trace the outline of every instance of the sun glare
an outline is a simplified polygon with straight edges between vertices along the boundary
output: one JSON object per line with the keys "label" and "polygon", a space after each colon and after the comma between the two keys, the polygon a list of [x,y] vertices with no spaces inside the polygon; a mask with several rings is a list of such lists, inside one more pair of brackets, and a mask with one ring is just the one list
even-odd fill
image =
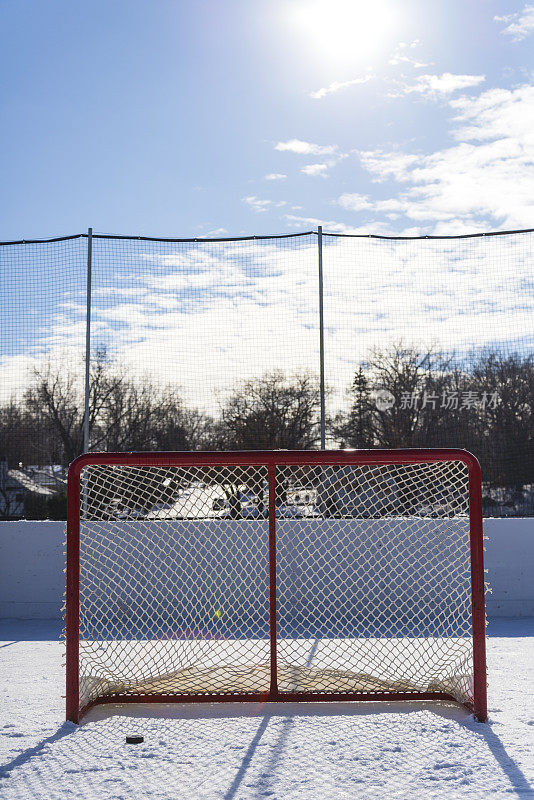
{"label": "sun glare", "polygon": [[306,48],[320,60],[343,63],[356,62],[370,58],[379,52],[387,42],[394,28],[396,16],[396,10],[390,0],[296,0],[291,7],[291,22]]}

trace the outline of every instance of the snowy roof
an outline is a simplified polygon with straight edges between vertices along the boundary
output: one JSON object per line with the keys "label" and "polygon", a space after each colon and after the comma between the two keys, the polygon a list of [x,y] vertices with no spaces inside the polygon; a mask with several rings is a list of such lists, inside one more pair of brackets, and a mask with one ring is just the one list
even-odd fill
{"label": "snowy roof", "polygon": [[12,469],[8,471],[8,478],[12,484],[17,484],[26,491],[42,495],[49,496],[55,494],[55,492],[49,488],[41,485],[23,472],[22,470]]}

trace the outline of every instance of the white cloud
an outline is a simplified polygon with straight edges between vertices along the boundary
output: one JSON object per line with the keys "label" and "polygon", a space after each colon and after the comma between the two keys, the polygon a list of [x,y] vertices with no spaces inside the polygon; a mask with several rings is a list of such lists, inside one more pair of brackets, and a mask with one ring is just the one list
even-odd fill
{"label": "white cloud", "polygon": [[426,62],[422,62],[409,56],[402,54],[397,55],[393,55],[389,61],[389,65],[396,66],[402,63],[406,63],[411,65],[415,69],[419,69],[424,68],[430,66],[430,64]]}
{"label": "white cloud", "polygon": [[514,89],[493,89],[485,92],[476,99],[462,97],[450,101],[451,108],[458,112],[455,121],[463,123],[454,133],[455,138],[462,140],[477,140],[481,141],[493,139],[503,140],[508,139],[516,142],[511,149],[515,151],[517,146],[526,149],[525,155],[534,156],[534,86],[525,84]]}
{"label": "white cloud", "polygon": [[264,179],[270,181],[284,180],[288,177],[287,176],[286,174],[278,173],[271,173],[264,176]]}
{"label": "white cloud", "polygon": [[415,40],[410,43],[400,42],[396,47],[389,61],[389,65],[396,66],[402,63],[410,64],[415,69],[423,68],[428,66],[430,64],[419,61],[411,55],[407,54],[409,50],[417,47],[421,44],[419,40]]}
{"label": "white cloud", "polygon": [[[339,221],[307,216],[300,216],[289,214],[285,214],[282,216],[296,228],[304,228],[313,229],[320,225],[322,225],[325,233],[359,234],[367,236],[371,233],[385,235],[419,235],[419,230],[413,227],[404,229],[399,233],[398,229],[393,231],[388,223],[374,221],[371,229],[369,223],[358,225],[344,223]],[[370,204],[370,208],[374,208],[374,204]]]}
{"label": "white cloud", "polygon": [[[150,376],[154,385],[173,383],[190,404],[216,414],[219,399],[224,401],[237,382],[275,370],[318,373],[319,349],[317,298],[317,237],[294,238],[288,248],[285,240],[208,243],[137,243],[126,251],[124,242],[116,243],[122,254],[128,253],[128,272],[108,271],[105,288],[116,290],[95,295],[93,304],[94,342],[107,344],[111,354],[134,375]],[[449,241],[399,242],[325,236],[323,241],[325,310],[326,379],[334,394],[328,397],[328,412],[335,411],[360,359],[365,358],[371,345],[387,346],[393,341],[437,342],[449,350],[467,350],[479,345],[512,342],[520,331],[531,330],[532,297],[525,292],[534,256],[533,235]],[[69,307],[47,312],[42,329],[35,328],[35,341],[24,344],[26,351],[0,363],[0,385],[5,393],[20,393],[32,366],[39,366],[47,354],[54,360],[66,364],[68,355],[77,362],[80,388],[83,392],[84,298],[81,292]],[[293,225],[304,224],[311,229],[322,223],[328,232],[361,232],[337,221],[288,216]]]}
{"label": "white cloud", "polygon": [[499,89],[486,91],[476,99],[464,97],[449,101],[449,105],[456,112],[452,134],[459,144],[425,155],[386,152],[378,150],[360,153],[362,164],[378,182],[391,178],[408,187],[393,198],[374,202],[360,195],[342,194],[346,208],[353,202],[354,210],[369,209],[366,202],[376,211],[401,212],[410,219],[436,227],[435,232],[475,230],[491,226],[508,228],[531,227],[534,211],[534,86],[524,85],[511,90]]}
{"label": "white cloud", "polygon": [[372,176],[373,182],[381,182],[387,179],[392,178],[398,181],[403,181],[408,179],[410,175],[410,168],[420,161],[420,156],[397,152],[386,152],[379,150],[373,151],[361,151],[359,155],[362,165]]}
{"label": "white cloud", "polygon": [[330,232],[335,233],[355,233],[359,230],[353,226],[333,220],[324,220],[320,218],[300,216],[289,214],[283,214],[284,218],[289,222],[296,227],[317,228],[317,226],[321,225]]}
{"label": "white cloud", "polygon": [[307,175],[312,176],[316,176],[327,177],[328,163],[318,163],[316,164],[311,164],[304,166],[301,170],[301,172]]}
{"label": "white cloud", "polygon": [[280,207],[287,205],[287,201],[274,201],[266,199],[261,199],[254,196],[242,197],[242,201],[251,207],[255,212],[259,213],[264,212],[271,208]]}
{"label": "white cloud", "polygon": [[368,196],[355,193],[345,193],[339,197],[338,202],[343,208],[354,211],[360,211],[366,209],[372,208],[373,204],[369,200]]}
{"label": "white cloud", "polygon": [[394,218],[398,217],[398,212],[402,212],[403,206],[401,202],[394,198],[376,201],[371,201],[368,196],[355,193],[345,193],[338,198],[338,204],[345,209],[357,212],[364,210],[372,209],[376,211],[385,212],[395,212],[388,215]]}
{"label": "white cloud", "polygon": [[395,82],[397,87],[389,92],[389,96],[400,96],[417,93],[430,98],[443,97],[456,91],[465,89],[471,87],[477,86],[485,80],[485,76],[481,75],[464,75],[458,74],[444,73],[440,75],[425,74],[418,76],[414,84],[402,84],[399,82]]}
{"label": "white cloud", "polygon": [[338,149],[337,145],[331,145],[323,146],[297,139],[292,139],[285,142],[279,142],[275,145],[275,149],[279,151],[287,151],[302,155],[335,155],[338,153]]}
{"label": "white cloud", "polygon": [[534,5],[529,4],[524,6],[523,10],[509,15],[499,16],[494,16],[494,21],[506,23],[506,27],[500,33],[511,36],[514,41],[521,41],[534,32]]}
{"label": "white cloud", "polygon": [[371,80],[372,76],[369,72],[368,74],[351,80],[339,82],[335,81],[331,83],[326,87],[321,88],[315,91],[309,93],[309,96],[314,99],[320,99],[327,95],[352,86],[357,85],[364,84]]}
{"label": "white cloud", "polygon": [[397,46],[398,50],[407,49],[413,49],[418,47],[421,45],[421,41],[419,39],[415,39],[408,43],[404,42],[399,42]]}
{"label": "white cloud", "polygon": [[278,142],[275,146],[275,150],[293,152],[298,155],[317,155],[325,157],[325,162],[309,164],[301,168],[301,172],[310,176],[315,176],[327,177],[327,170],[340,161],[348,157],[348,154],[340,152],[337,145],[331,145],[323,146],[297,139],[293,139],[285,142]]}

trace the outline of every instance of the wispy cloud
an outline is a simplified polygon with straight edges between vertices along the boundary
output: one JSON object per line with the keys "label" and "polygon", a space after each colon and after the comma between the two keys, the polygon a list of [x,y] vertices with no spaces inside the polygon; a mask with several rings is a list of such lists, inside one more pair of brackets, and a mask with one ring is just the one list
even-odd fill
{"label": "wispy cloud", "polygon": [[339,205],[346,209],[353,211],[360,211],[365,209],[369,209],[374,207],[368,196],[355,193],[343,193],[338,199]]}
{"label": "wispy cloud", "polygon": [[391,218],[398,218],[399,214],[403,212],[404,208],[403,202],[395,198],[373,201],[367,195],[363,195],[356,193],[344,193],[338,199],[338,204],[345,209],[357,212],[365,210],[370,210],[382,212],[390,212],[386,214]]}
{"label": "wispy cloud", "polygon": [[327,177],[328,169],[332,167],[340,161],[348,157],[348,154],[340,151],[338,145],[321,145],[297,139],[292,139],[284,142],[278,142],[275,146],[275,150],[289,152],[299,155],[315,155],[322,156],[326,159],[319,163],[308,164],[301,168],[301,172],[309,176],[319,177]]}
{"label": "wispy cloud", "polygon": [[275,149],[279,151],[286,151],[301,155],[336,155],[338,152],[338,145],[328,145],[324,146],[297,139],[292,139],[284,142],[279,142],[275,145]]}
{"label": "wispy cloud", "polygon": [[270,181],[285,180],[287,177],[287,175],[282,173],[270,173],[266,175],[265,174],[264,179]]}
{"label": "wispy cloud", "polygon": [[396,47],[389,61],[389,65],[396,66],[402,64],[408,64],[415,69],[424,68],[430,65],[418,60],[409,52],[420,45],[420,40],[415,40],[410,43],[400,42]]}
{"label": "wispy cloud", "polygon": [[501,32],[502,34],[511,36],[514,41],[520,41],[534,33],[534,5],[528,4],[521,11],[507,15],[494,17],[494,21],[498,22],[505,23],[505,26]]}
{"label": "wispy cloud", "polygon": [[315,176],[326,177],[329,164],[325,163],[318,163],[316,164],[311,164],[304,166],[301,170],[301,172],[307,175],[311,176]]}
{"label": "wispy cloud", "polygon": [[320,225],[324,226],[329,232],[338,233],[355,233],[359,231],[355,226],[333,220],[329,220],[313,217],[301,216],[290,214],[283,214],[284,218],[293,225],[298,228],[300,227],[315,228]]}
{"label": "wispy cloud", "polygon": [[530,227],[534,216],[534,197],[531,189],[534,183],[534,86],[524,85],[511,90],[499,89],[486,91],[477,98],[462,97],[448,102],[455,114],[451,133],[459,144],[428,154],[392,153],[379,150],[361,152],[361,163],[370,173],[375,181],[393,179],[407,186],[396,197],[375,201],[364,195],[346,193],[337,199],[341,206],[354,211],[369,210],[402,214],[410,219],[433,227],[432,232],[439,233],[454,231],[479,230],[491,226],[508,227]]}
{"label": "wispy cloud", "polygon": [[418,76],[415,83],[405,83],[395,82],[395,88],[388,92],[389,96],[401,96],[416,93],[428,98],[433,98],[444,97],[453,93],[453,92],[480,85],[485,79],[485,75],[467,75],[447,73],[439,75],[425,74]]}
{"label": "wispy cloud", "polygon": [[338,92],[338,91],[352,86],[364,84],[371,80],[372,76],[369,71],[366,75],[345,81],[335,81],[331,83],[326,87],[323,87],[315,91],[310,92],[309,96],[314,99],[321,99],[327,95]]}
{"label": "wispy cloud", "polygon": [[420,162],[420,156],[399,152],[386,152],[379,149],[372,151],[360,151],[360,158],[362,165],[371,175],[374,182],[380,182],[392,178],[400,182],[408,180],[411,173],[410,169]]}
{"label": "wispy cloud", "polygon": [[267,199],[261,199],[255,196],[249,196],[242,198],[242,201],[252,208],[255,212],[259,213],[267,211],[268,209],[280,207],[287,205],[287,201],[274,201]]}

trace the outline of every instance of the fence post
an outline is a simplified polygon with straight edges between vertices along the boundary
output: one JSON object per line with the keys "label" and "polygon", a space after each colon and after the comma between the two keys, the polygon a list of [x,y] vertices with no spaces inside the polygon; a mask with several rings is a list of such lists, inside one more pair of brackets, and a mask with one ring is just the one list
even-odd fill
{"label": "fence post", "polygon": [[318,226],[318,267],[319,289],[319,317],[320,339],[320,426],[321,450],[325,450],[325,386],[324,363],[324,326],[323,303],[323,260],[322,237],[322,226]]}
{"label": "fence post", "polygon": [[91,335],[91,292],[92,270],[92,239],[93,229],[88,227],[87,242],[87,277],[86,306],[86,338],[85,361],[85,392],[84,415],[83,450],[86,453],[89,449],[89,409],[90,387],[90,357]]}

